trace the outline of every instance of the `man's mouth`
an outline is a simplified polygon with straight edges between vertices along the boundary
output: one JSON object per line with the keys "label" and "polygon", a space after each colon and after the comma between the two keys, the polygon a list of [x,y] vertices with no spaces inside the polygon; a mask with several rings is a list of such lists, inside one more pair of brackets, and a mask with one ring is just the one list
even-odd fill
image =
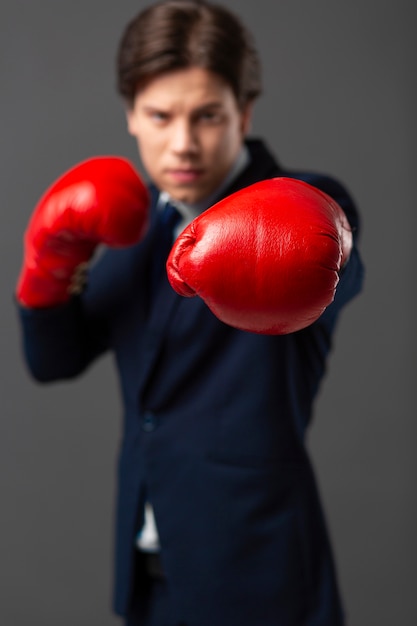
{"label": "man's mouth", "polygon": [[195,182],[200,179],[203,173],[203,169],[199,168],[171,168],[167,170],[167,174],[169,178],[177,183],[182,184],[187,184]]}

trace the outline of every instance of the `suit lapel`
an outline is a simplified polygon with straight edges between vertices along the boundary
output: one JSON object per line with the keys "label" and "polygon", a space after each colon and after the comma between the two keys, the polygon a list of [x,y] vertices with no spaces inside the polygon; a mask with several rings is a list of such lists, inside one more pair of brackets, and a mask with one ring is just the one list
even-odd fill
{"label": "suit lapel", "polygon": [[[151,375],[164,341],[169,323],[174,313],[180,302],[181,298],[173,289],[168,280],[165,269],[156,287],[149,284],[150,292],[149,315],[145,330],[143,349],[143,354],[140,381],[140,390],[144,388]],[[152,230],[150,233],[149,254],[153,254],[154,244],[156,246],[158,222],[155,210],[152,221]]]}

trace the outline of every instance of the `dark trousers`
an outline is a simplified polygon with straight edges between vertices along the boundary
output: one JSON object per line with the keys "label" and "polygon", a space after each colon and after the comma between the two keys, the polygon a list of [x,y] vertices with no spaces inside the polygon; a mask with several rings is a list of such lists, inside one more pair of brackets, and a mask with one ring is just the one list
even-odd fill
{"label": "dark trousers", "polygon": [[169,587],[158,562],[153,556],[150,557],[138,551],[136,561],[135,591],[134,591],[131,609],[125,623],[125,626],[187,626],[174,620],[170,608]]}

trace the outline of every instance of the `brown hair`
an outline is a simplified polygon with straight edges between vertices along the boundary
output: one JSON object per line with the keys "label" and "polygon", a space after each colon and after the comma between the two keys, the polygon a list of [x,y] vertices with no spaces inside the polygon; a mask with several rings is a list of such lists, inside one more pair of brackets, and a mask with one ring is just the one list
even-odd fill
{"label": "brown hair", "polygon": [[251,35],[236,16],[222,6],[203,0],[164,0],[145,9],[129,22],[120,41],[117,59],[117,86],[119,92],[130,106],[133,102],[136,92],[149,80],[166,72],[195,66],[204,68],[221,76],[231,87],[240,107],[254,100],[261,92],[261,70],[257,52],[252,41]]}

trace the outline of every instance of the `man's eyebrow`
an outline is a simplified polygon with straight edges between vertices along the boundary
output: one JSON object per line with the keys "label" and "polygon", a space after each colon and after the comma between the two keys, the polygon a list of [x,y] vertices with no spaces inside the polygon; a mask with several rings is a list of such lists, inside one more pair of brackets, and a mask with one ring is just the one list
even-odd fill
{"label": "man's eyebrow", "polygon": [[218,101],[209,101],[211,102],[204,103],[196,108],[196,110],[200,110],[209,108],[211,109],[218,108],[222,108],[222,103]]}
{"label": "man's eyebrow", "polygon": [[[169,105],[162,104],[156,103],[143,103],[142,108],[144,111],[149,113],[155,112],[170,113],[171,109]],[[192,113],[198,113],[207,110],[213,110],[222,109],[223,107],[222,103],[218,101],[208,101],[210,102],[203,103],[192,110]]]}
{"label": "man's eyebrow", "polygon": [[168,111],[169,109],[170,108],[161,104],[144,103],[143,105],[142,103],[142,108],[147,111]]}

